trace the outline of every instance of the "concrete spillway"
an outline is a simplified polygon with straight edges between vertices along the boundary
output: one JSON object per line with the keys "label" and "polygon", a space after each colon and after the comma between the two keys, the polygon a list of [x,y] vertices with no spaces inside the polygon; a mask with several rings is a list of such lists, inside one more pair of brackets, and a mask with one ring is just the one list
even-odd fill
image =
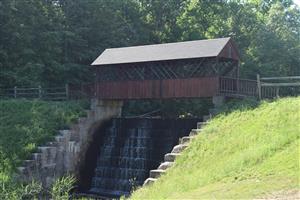
{"label": "concrete spillway", "polygon": [[149,177],[149,171],[158,167],[163,160],[164,154],[171,151],[174,145],[178,144],[178,139],[188,134],[192,128],[194,128],[199,119],[147,119],[149,118],[139,119],[115,118],[106,123],[95,132],[93,141],[87,153],[85,166],[82,168],[80,178],[80,190],[87,193],[91,193],[109,197],[118,197],[124,195],[129,195],[134,188],[142,185],[145,179]]}

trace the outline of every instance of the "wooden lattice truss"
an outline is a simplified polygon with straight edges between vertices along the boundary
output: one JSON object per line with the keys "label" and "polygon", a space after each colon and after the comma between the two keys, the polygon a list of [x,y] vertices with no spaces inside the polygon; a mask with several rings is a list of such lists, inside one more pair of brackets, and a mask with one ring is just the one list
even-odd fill
{"label": "wooden lattice truss", "polygon": [[231,59],[204,58],[203,58],[201,59],[190,59],[186,60],[166,61],[153,62],[139,63],[134,63],[118,65],[114,65],[102,66],[97,69],[97,81],[117,81],[140,80],[151,80],[174,79],[179,79],[201,77],[219,76],[223,76],[236,77],[238,73],[238,61]]}

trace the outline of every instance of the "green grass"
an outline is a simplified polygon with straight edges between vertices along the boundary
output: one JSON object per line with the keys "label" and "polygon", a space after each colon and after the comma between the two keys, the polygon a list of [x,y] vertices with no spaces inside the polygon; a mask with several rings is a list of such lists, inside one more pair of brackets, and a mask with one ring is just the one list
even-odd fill
{"label": "green grass", "polygon": [[37,101],[15,100],[1,100],[0,103],[0,183],[11,181],[11,178],[17,167],[21,164],[22,160],[27,158],[32,152],[36,150],[37,146],[46,142],[52,139],[54,135],[56,135],[58,129],[65,128],[85,113],[81,104],[73,102],[49,102]]}
{"label": "green grass", "polygon": [[175,165],[153,185],[139,189],[132,194],[131,199],[224,199],[249,199],[258,197],[262,197],[270,193],[283,190],[299,189],[300,170],[299,166],[300,118],[300,97],[296,98],[286,98],[269,103],[265,102],[255,108],[251,108],[242,110],[237,110],[228,114],[219,115],[208,125],[204,129],[176,161]]}

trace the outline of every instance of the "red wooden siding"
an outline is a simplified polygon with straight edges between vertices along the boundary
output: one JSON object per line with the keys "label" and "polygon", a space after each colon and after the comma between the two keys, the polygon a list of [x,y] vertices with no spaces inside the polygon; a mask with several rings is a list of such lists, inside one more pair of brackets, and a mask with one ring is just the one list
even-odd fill
{"label": "red wooden siding", "polygon": [[228,58],[236,60],[239,60],[239,55],[237,50],[235,46],[231,40],[226,44],[226,45],[221,52],[218,57]]}
{"label": "red wooden siding", "polygon": [[204,97],[210,97],[215,95],[218,93],[218,89],[219,81],[218,77],[204,77],[200,78],[178,79],[156,80],[127,81],[111,82],[98,82],[96,85],[96,96],[100,99],[156,99],[179,98]]}

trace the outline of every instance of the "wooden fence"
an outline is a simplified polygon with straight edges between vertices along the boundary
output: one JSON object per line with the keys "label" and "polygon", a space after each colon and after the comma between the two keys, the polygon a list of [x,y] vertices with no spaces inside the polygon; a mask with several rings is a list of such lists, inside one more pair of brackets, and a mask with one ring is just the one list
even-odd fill
{"label": "wooden fence", "polygon": [[244,79],[240,79],[228,77],[220,77],[219,80],[219,93],[222,95],[235,97],[256,96],[257,96],[257,84],[256,80]]}
{"label": "wooden fence", "polygon": [[33,88],[17,87],[6,89],[1,89],[0,87],[0,98],[16,98],[35,99],[39,99],[49,101],[60,101],[76,99],[91,98],[94,92],[93,88],[94,88],[93,84],[83,84],[77,85],[67,84],[63,87],[54,87],[44,88],[40,86]]}
{"label": "wooden fence", "polygon": [[8,89],[0,89],[0,98],[15,98],[38,99],[53,101],[58,101],[80,99],[89,99],[95,97],[102,99],[139,99],[182,98],[209,97],[217,94],[226,96],[243,98],[247,96],[257,97],[258,99],[271,98],[276,98],[284,96],[293,96],[300,95],[300,76],[280,77],[261,77],[257,74],[257,80],[244,79],[240,79],[229,77],[207,77],[199,79],[191,79],[187,80],[183,79],[168,80],[162,81],[144,81],[136,83],[132,81],[128,82],[120,82],[120,84],[107,82],[103,83],[77,84],[68,84],[62,87],[43,88],[39,86],[35,88],[24,88],[16,87]]}
{"label": "wooden fence", "polygon": [[257,75],[257,79],[258,97],[259,99],[268,98],[278,98],[282,96],[295,96],[300,95],[300,76],[277,77],[260,77],[260,75]]}
{"label": "wooden fence", "polygon": [[293,96],[300,95],[300,76],[280,77],[261,77],[257,74],[257,80],[242,79],[238,79],[229,77],[219,77],[219,93],[222,95],[236,97],[240,97],[251,96],[259,98],[257,99],[272,98],[277,98],[285,96]]}

